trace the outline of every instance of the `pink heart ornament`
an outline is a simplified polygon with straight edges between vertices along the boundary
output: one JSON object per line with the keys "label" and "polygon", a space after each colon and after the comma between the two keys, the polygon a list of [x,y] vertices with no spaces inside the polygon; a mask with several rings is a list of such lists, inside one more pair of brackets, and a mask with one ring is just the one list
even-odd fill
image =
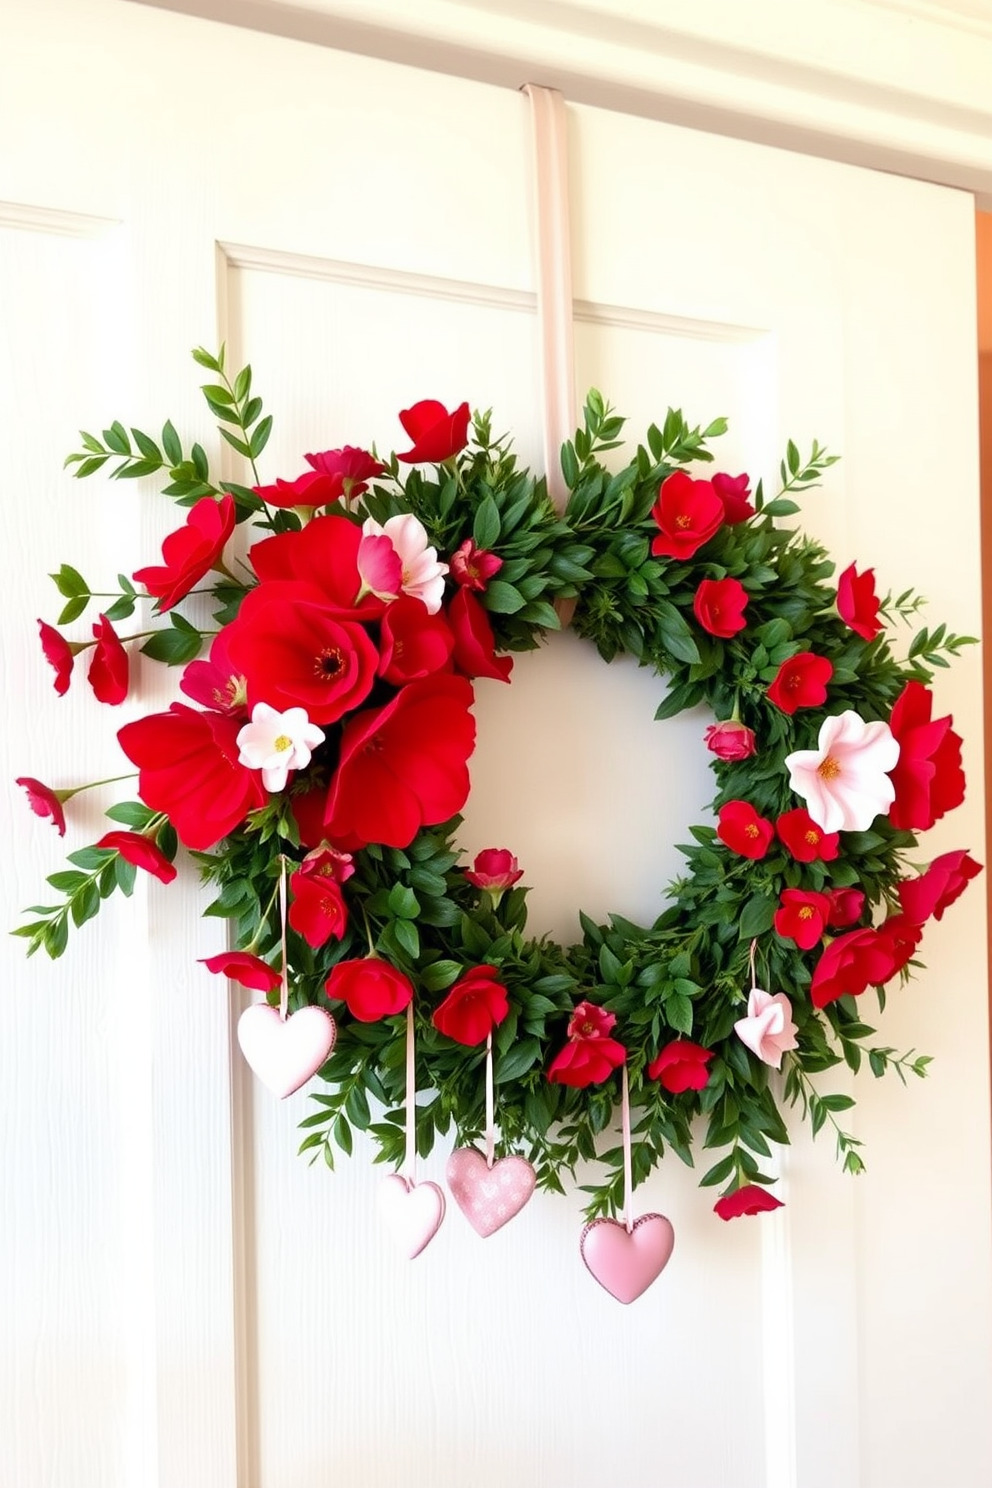
{"label": "pink heart ornament", "polygon": [[489,1169],[485,1156],[472,1146],[453,1150],[446,1165],[447,1184],[459,1208],[482,1239],[488,1237],[514,1217],[528,1203],[536,1184],[536,1174],[530,1163],[520,1156],[511,1155],[498,1160]]}
{"label": "pink heart ornament", "polygon": [[378,1198],[380,1214],[401,1251],[410,1259],[417,1257],[426,1247],[437,1232],[443,1220],[446,1206],[444,1193],[436,1183],[429,1181],[416,1184],[399,1174],[393,1174],[386,1178],[379,1187]]}
{"label": "pink heart ornament", "polygon": [[264,1003],[256,1003],[243,1012],[238,1023],[238,1041],[245,1059],[258,1078],[278,1097],[284,1098],[296,1091],[321,1067],[333,1049],[336,1038],[336,1026],[331,1014],[316,1006],[304,1006],[283,1020],[277,1008]]}
{"label": "pink heart ornament", "polygon": [[630,1233],[624,1223],[609,1219],[597,1219],[586,1225],[580,1238],[580,1250],[584,1263],[597,1282],[621,1303],[628,1304],[643,1294],[666,1266],[674,1247],[674,1228],[664,1215],[652,1213],[636,1218]]}

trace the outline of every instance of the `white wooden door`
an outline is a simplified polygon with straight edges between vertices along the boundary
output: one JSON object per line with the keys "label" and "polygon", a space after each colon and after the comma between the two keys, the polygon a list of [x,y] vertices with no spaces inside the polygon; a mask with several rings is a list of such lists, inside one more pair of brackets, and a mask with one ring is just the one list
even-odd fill
{"label": "white wooden door", "polygon": [[[4,1033],[0,1043],[0,1434],[5,1488],[462,1488],[591,1488],[615,1473],[688,1488],[980,1487],[989,1481],[989,1180],[985,949],[981,895],[973,891],[926,939],[930,971],[890,1000],[885,1041],[938,1056],[927,1085],[859,1082],[857,1131],[866,1141],[869,1175],[855,1184],[802,1135],[782,1161],[788,1206],[776,1216],[721,1225],[690,1174],[668,1162],[638,1198],[673,1218],[677,1258],[645,1300],[625,1310],[596,1288],[578,1261],[581,1197],[538,1197],[515,1225],[484,1245],[451,1222],[415,1266],[396,1258],[377,1229],[366,1151],[333,1176],[294,1157],[305,1092],[277,1106],[256,1093],[231,1050],[229,1007],[195,962],[222,947],[190,872],[105,910],[54,966],[6,944]],[[34,616],[53,619],[58,601],[46,575],[67,560],[98,582],[149,561],[174,512],[141,483],[78,486],[59,469],[79,427],[173,422],[218,452],[187,348],[226,339],[234,359],[249,359],[276,425],[265,472],[295,475],[303,450],[398,438],[395,411],[424,396],[490,406],[532,464],[540,459],[527,103],[517,94],[107,0],[5,0],[0,70],[0,427],[5,470],[4,779],[28,773],[59,787],[106,774],[115,719],[92,704],[80,679],[60,701],[38,652]],[[786,438],[824,441],[845,456],[804,516],[841,562],[875,563],[882,588],[915,584],[958,632],[976,630],[979,601],[971,199],[943,189],[592,109],[570,110],[578,390],[598,385],[639,430],[675,402],[696,420],[730,416],[724,466],[772,476]],[[563,935],[576,905],[648,919],[678,861],[672,847],[712,793],[695,722],[652,725],[657,685],[634,670],[603,667],[567,637],[518,667],[512,688],[479,690],[480,747],[465,846],[511,841],[535,884],[535,921]],[[940,689],[968,744],[969,804],[933,834],[934,851],[982,844],[978,662],[969,656]],[[3,897],[11,924],[61,861],[59,840],[11,788]],[[628,780],[663,772],[670,786],[665,828],[644,844],[637,791],[610,799],[616,854],[604,861],[601,821],[574,811],[622,746]],[[99,834],[108,790],[73,802],[67,845]],[[150,676],[121,714],[144,713],[166,697]],[[506,779],[538,778],[537,796],[506,801]],[[618,721],[590,741],[584,721],[602,714]]]}

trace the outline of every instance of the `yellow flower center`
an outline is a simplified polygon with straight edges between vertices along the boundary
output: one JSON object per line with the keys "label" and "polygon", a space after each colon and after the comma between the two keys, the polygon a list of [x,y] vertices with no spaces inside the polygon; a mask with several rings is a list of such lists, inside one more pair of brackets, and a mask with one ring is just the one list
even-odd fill
{"label": "yellow flower center", "polygon": [[799,918],[802,920],[808,920],[812,918],[813,912],[812,908],[807,905],[801,907],[799,910]]}
{"label": "yellow flower center", "polygon": [[837,778],[841,773],[841,766],[836,759],[828,755],[820,764],[817,768],[817,773],[825,780],[832,780]]}
{"label": "yellow flower center", "polygon": [[690,527],[691,523],[691,519],[688,515],[683,513],[677,516],[675,520],[675,525],[679,528],[683,530]]}
{"label": "yellow flower center", "polygon": [[752,839],[757,839],[759,835],[759,831],[757,827],[753,822],[744,827],[744,835]]}
{"label": "yellow flower center", "polygon": [[820,834],[815,828],[811,828],[806,831],[804,839],[810,846],[816,846],[820,840]]}
{"label": "yellow flower center", "polygon": [[284,752],[292,747],[292,739],[288,736],[284,734],[277,737],[274,741],[273,747],[278,752]]}

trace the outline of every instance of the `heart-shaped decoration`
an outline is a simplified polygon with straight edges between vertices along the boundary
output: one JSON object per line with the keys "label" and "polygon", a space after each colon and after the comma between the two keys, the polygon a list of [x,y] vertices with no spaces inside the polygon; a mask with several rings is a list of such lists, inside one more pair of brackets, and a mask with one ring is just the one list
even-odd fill
{"label": "heart-shaped decoration", "polygon": [[485,1156],[474,1147],[454,1149],[446,1165],[446,1180],[451,1193],[462,1212],[479,1235],[486,1238],[512,1219],[528,1202],[535,1188],[536,1174],[530,1163],[520,1156],[511,1155],[496,1161],[490,1169]]}
{"label": "heart-shaped decoration", "polygon": [[317,1006],[304,1006],[283,1020],[277,1008],[264,1003],[256,1003],[243,1012],[238,1023],[238,1040],[245,1059],[259,1079],[277,1096],[284,1098],[296,1091],[318,1070],[332,1051],[336,1038],[336,1025],[331,1015]]}
{"label": "heart-shaped decoration", "polygon": [[402,1252],[411,1260],[419,1255],[438,1231],[445,1215],[445,1196],[440,1187],[430,1180],[415,1185],[401,1174],[393,1174],[384,1180],[377,1191],[380,1213]]}
{"label": "heart-shaped decoration", "polygon": [[611,1219],[597,1219],[586,1225],[580,1238],[580,1250],[584,1263],[598,1283],[621,1303],[628,1304],[642,1295],[666,1266],[674,1247],[674,1230],[669,1220],[663,1215],[653,1213],[638,1217],[629,1233],[625,1224]]}

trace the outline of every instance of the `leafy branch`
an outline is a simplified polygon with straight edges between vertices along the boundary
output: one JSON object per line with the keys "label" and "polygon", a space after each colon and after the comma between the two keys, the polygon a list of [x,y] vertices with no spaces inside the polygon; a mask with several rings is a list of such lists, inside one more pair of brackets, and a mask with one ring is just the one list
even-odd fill
{"label": "leafy branch", "polygon": [[[202,348],[197,348],[192,354],[197,363],[222,378],[220,383],[203,385],[201,390],[211,411],[220,422],[219,431],[228,444],[251,464],[255,485],[261,484],[255,462],[267,444],[272,428],[272,415],[262,416],[263,400],[251,393],[252,375],[250,364],[243,367],[236,375],[232,385],[225,369],[225,347],[223,343],[216,357]],[[225,424],[234,425],[240,432],[236,435]]]}
{"label": "leafy branch", "polygon": [[838,1158],[842,1158],[844,1171],[856,1176],[865,1172],[865,1164],[856,1149],[863,1144],[849,1133],[843,1131],[836,1119],[836,1114],[851,1109],[855,1103],[852,1097],[839,1093],[818,1095],[805,1071],[796,1061],[791,1060],[785,1086],[785,1098],[794,1106],[801,1102],[804,1118],[809,1118],[814,1138],[828,1122],[834,1130]]}

